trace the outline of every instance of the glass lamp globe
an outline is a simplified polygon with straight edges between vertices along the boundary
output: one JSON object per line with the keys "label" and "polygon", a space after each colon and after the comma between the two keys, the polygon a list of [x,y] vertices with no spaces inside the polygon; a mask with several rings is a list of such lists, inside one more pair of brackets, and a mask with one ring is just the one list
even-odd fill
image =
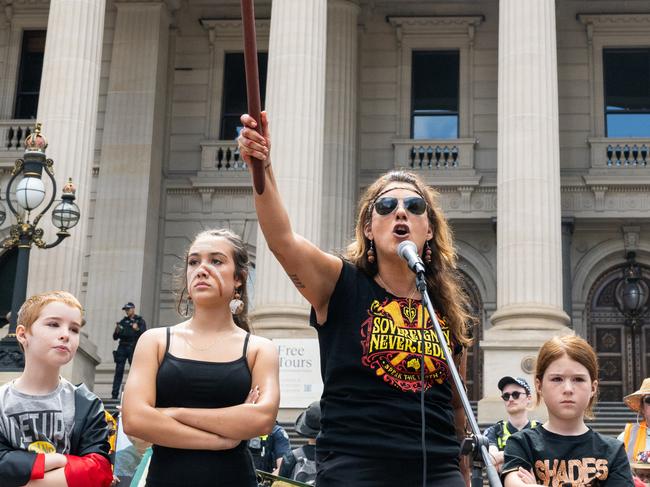
{"label": "glass lamp globe", "polygon": [[45,197],[45,189],[44,184],[40,178],[32,177],[24,177],[18,184],[16,188],[16,199],[19,206],[28,211],[31,211],[40,205],[43,201]]}
{"label": "glass lamp globe", "polygon": [[68,230],[73,227],[79,222],[80,216],[80,211],[78,207],[74,202],[64,198],[54,209],[52,213],[52,221],[55,226],[61,230],[64,231]]}
{"label": "glass lamp globe", "polygon": [[642,310],[648,299],[647,287],[643,285],[644,283],[638,279],[624,284],[622,291],[622,304],[624,310],[630,313],[635,314]]}

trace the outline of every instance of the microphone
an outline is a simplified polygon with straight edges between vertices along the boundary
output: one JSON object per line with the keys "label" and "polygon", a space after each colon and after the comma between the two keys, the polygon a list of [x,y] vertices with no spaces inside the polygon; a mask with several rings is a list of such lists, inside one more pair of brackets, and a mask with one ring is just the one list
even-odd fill
{"label": "microphone", "polygon": [[416,243],[408,240],[400,243],[397,249],[397,254],[402,258],[407,261],[408,266],[414,273],[419,274],[425,274],[425,267],[417,251]]}

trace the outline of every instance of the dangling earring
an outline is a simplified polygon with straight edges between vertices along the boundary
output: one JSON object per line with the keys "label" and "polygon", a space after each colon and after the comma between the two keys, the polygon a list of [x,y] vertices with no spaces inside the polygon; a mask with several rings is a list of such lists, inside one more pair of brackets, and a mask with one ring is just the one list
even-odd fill
{"label": "dangling earring", "polygon": [[376,262],[376,256],[374,246],[374,241],[370,239],[370,245],[367,251],[367,257],[368,263],[373,264]]}
{"label": "dangling earring", "polygon": [[432,250],[429,244],[429,241],[426,241],[425,246],[424,258],[424,262],[428,265],[430,265],[432,261]]}
{"label": "dangling earring", "polygon": [[240,299],[241,297],[239,290],[235,290],[233,298],[229,304],[230,310],[233,315],[239,315],[243,311],[244,307],[244,302]]}

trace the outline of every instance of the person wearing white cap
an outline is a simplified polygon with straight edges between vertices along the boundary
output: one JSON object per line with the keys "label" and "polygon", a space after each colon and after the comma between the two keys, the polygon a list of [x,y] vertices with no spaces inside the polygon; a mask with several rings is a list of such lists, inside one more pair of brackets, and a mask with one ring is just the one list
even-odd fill
{"label": "person wearing white cap", "polygon": [[638,456],[642,453],[650,450],[650,431],[647,427],[650,416],[650,378],[646,378],[639,389],[633,393],[625,396],[624,401],[627,406],[638,414],[636,423],[627,423],[624,430],[617,438],[624,443],[628,458],[632,464],[635,462]]}

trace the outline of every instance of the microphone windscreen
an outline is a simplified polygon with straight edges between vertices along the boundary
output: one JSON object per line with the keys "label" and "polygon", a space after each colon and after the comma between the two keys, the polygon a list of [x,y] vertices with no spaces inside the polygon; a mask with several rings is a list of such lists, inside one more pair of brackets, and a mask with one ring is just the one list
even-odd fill
{"label": "microphone windscreen", "polygon": [[398,245],[397,252],[399,256],[407,260],[408,252],[409,249],[417,255],[417,247],[415,243],[409,240],[407,240],[402,242]]}

